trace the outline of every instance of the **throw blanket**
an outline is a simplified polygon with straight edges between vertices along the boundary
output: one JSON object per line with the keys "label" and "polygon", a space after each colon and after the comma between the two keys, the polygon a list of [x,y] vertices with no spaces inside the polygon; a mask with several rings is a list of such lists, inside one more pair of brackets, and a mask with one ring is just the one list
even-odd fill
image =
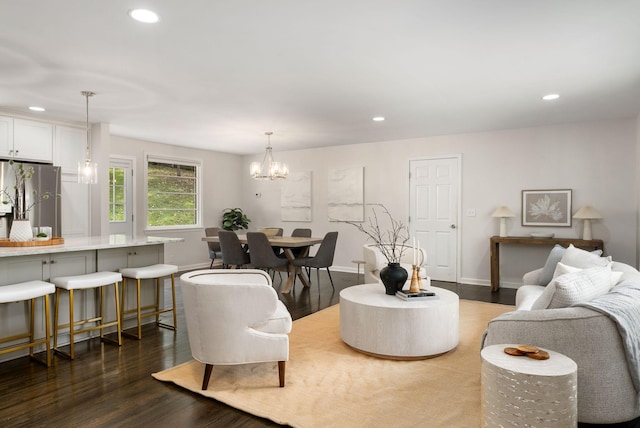
{"label": "throw blanket", "polygon": [[625,347],[627,362],[634,386],[637,392],[640,393],[640,283],[623,282],[606,294],[586,302],[581,302],[574,306],[583,306],[605,314],[615,322]]}

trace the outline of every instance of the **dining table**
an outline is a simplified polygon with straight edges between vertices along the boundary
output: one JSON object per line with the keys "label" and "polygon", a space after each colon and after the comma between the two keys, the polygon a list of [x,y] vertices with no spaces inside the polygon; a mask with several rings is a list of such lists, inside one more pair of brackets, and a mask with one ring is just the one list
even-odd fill
{"label": "dining table", "polygon": [[[268,240],[272,247],[277,247],[282,248],[284,254],[289,262],[288,268],[289,274],[285,283],[281,291],[283,293],[290,293],[293,287],[296,274],[305,287],[310,287],[310,282],[303,270],[299,267],[294,266],[292,262],[297,258],[292,249],[305,247],[306,251],[299,252],[298,257],[307,257],[309,246],[320,244],[324,238],[314,237],[298,237],[276,236],[267,236]],[[219,242],[218,236],[210,236],[206,237],[202,237],[202,241],[207,242]],[[246,235],[237,235],[241,244],[247,244],[247,239]]]}

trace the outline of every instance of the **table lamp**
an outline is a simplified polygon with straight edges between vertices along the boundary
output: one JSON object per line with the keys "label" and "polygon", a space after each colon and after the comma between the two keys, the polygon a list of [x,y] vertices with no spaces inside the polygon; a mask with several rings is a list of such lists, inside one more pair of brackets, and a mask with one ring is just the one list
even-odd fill
{"label": "table lamp", "polygon": [[506,237],[507,235],[506,222],[506,218],[510,217],[514,217],[516,215],[506,206],[500,206],[493,212],[492,217],[500,218],[500,237]]}
{"label": "table lamp", "polygon": [[574,214],[572,218],[584,220],[583,233],[583,240],[592,240],[591,219],[601,219],[602,217],[597,211],[588,205],[583,207]]}

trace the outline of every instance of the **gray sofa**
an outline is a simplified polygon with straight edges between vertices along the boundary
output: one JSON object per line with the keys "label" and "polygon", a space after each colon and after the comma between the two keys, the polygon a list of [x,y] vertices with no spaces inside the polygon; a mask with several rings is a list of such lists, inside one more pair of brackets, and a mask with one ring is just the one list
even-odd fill
{"label": "gray sofa", "polygon": [[[542,268],[525,275],[516,296],[516,310],[502,315],[490,321],[482,341],[482,347],[505,343],[529,344],[557,351],[573,359],[578,365],[578,418],[580,422],[596,424],[609,424],[629,421],[640,417],[640,396],[633,383],[626,356],[624,342],[614,321],[608,316],[600,312],[584,307],[576,306],[554,309],[531,310],[531,305],[546,287],[537,284]],[[619,285],[628,281],[640,283],[640,272],[632,267],[623,263],[613,262],[612,271],[623,272]]]}

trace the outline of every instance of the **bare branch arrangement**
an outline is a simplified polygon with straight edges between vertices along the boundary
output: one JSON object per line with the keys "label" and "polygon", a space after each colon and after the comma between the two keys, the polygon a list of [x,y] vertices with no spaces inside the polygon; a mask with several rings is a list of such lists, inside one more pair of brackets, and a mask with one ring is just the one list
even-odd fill
{"label": "bare branch arrangement", "polygon": [[[409,239],[409,228],[402,222],[394,219],[387,208],[381,204],[367,204],[372,206],[372,214],[368,219],[368,224],[349,221],[344,222],[352,225],[369,237],[385,257],[389,263],[399,263],[403,254],[407,247],[405,244]],[[383,230],[380,226],[378,215],[375,209],[375,206],[381,207],[384,214],[387,218],[389,223],[389,229]]]}
{"label": "bare branch arrangement", "polygon": [[9,163],[13,171],[15,178],[15,184],[9,189],[5,188],[0,191],[1,203],[6,204],[10,204],[14,209],[14,220],[24,220],[28,219],[28,213],[40,200],[47,199],[52,195],[48,192],[38,195],[37,191],[33,190],[32,201],[27,204],[27,195],[25,189],[25,184],[27,180],[31,179],[34,174],[34,169],[32,165],[26,169],[22,163],[14,164],[14,160],[10,160]]}

